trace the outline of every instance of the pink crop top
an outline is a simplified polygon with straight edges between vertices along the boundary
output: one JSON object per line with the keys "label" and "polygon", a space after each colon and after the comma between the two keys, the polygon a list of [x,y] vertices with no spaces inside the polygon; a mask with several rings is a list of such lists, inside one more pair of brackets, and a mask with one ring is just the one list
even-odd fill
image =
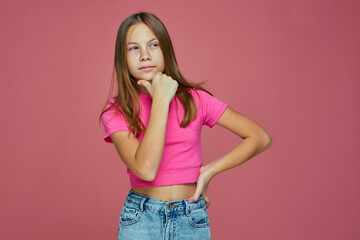
{"label": "pink crop top", "polygon": [[[147,181],[142,179],[137,176],[128,168],[127,169],[130,179],[131,188],[141,187],[171,185],[197,182],[202,164],[201,145],[201,131],[203,124],[211,128],[213,127],[225,110],[228,105],[204,91],[193,88],[188,91],[193,95],[197,108],[197,117],[185,128],[179,127],[184,115],[184,111],[181,103],[175,96],[171,101],[169,107],[168,119],[166,129],[164,149],[161,163],[154,181]],[[113,108],[102,114],[102,122],[105,130],[104,141],[109,143],[113,143],[110,137],[111,134],[118,131],[129,131],[124,116],[114,115],[115,108]],[[152,103],[151,94],[138,93],[141,103],[142,112],[140,116],[146,128],[147,127]],[[108,103],[106,109],[113,103],[115,99],[113,97]],[[140,143],[144,135],[142,132],[137,138]],[[176,112],[176,105],[175,101],[177,101],[179,116]],[[201,100],[200,102],[195,90],[199,93]]]}

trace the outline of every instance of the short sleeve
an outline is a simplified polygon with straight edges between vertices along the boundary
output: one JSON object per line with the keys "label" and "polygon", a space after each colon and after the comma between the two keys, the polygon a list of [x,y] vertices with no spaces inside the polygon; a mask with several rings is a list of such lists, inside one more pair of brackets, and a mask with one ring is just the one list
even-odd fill
{"label": "short sleeve", "polygon": [[203,121],[203,125],[206,125],[212,128],[227,108],[228,104],[220,100],[204,91],[200,90],[197,90],[201,98],[200,103],[202,111]]}
{"label": "short sleeve", "polygon": [[[112,107],[104,113],[103,114],[101,118],[102,122],[103,125],[105,130],[104,141],[109,143],[113,143],[113,142],[110,137],[111,134],[118,131],[130,131],[127,125],[127,123],[125,118],[121,113],[120,114],[116,108]],[[113,104],[115,100],[113,97],[108,103],[106,107],[107,108]]]}

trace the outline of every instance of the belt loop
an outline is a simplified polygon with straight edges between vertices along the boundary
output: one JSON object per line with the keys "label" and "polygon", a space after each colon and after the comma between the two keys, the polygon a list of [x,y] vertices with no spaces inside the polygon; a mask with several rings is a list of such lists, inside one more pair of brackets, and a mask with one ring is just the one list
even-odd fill
{"label": "belt loop", "polygon": [[141,200],[140,203],[140,211],[143,211],[144,207],[144,203],[147,198],[147,197],[148,196],[144,195]]}
{"label": "belt loop", "polygon": [[189,203],[187,199],[183,200],[185,201],[185,213],[188,217],[189,213],[189,209],[190,211],[189,207],[190,209],[189,204]]}

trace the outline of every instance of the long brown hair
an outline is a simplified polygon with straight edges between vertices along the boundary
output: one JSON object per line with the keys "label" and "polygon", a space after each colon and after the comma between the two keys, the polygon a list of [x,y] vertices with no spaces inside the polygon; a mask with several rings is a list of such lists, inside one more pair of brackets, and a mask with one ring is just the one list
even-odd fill
{"label": "long brown hair", "polygon": [[[184,117],[180,125],[184,129],[197,115],[197,111],[196,104],[192,96],[189,92],[190,87],[202,90],[212,95],[209,91],[200,86],[208,81],[197,83],[191,83],[186,80],[181,73],[178,66],[170,37],[165,27],[158,17],[148,12],[141,11],[130,16],[123,21],[120,26],[117,33],[113,74],[112,79],[111,86],[108,98],[99,117],[100,123],[102,115],[111,108],[115,107],[118,113],[124,115],[127,121],[129,129],[133,132],[135,136],[141,132],[145,131],[145,126],[140,118],[141,106],[139,98],[137,93],[138,89],[137,80],[129,73],[126,57],[126,39],[127,33],[130,27],[135,24],[142,23],[146,24],[153,32],[159,41],[160,48],[163,54],[165,66],[164,73],[178,82],[178,88],[174,97],[178,98],[184,108]],[[117,85],[118,89],[117,95],[113,104],[107,108],[106,107],[111,97],[114,84],[114,72],[116,72]]]}

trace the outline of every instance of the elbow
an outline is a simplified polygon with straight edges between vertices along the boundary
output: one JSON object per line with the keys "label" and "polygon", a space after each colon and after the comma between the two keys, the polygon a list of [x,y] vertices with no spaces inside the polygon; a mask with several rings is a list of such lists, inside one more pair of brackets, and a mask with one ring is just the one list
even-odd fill
{"label": "elbow", "polygon": [[152,159],[149,153],[145,156],[138,156],[136,150],[135,156],[135,160],[138,172],[139,175],[136,175],[140,178],[146,181],[153,181],[156,177],[159,167],[159,165],[156,165],[156,163],[161,162],[160,159]]}
{"label": "elbow", "polygon": [[141,168],[139,169],[138,170],[136,174],[134,171],[134,174],[140,178],[145,181],[153,181],[154,179],[153,174],[145,168]]}
{"label": "elbow", "polygon": [[156,168],[153,166],[149,168],[148,169],[146,173],[146,176],[148,180],[146,181],[154,181],[157,175],[158,169],[159,168]]}
{"label": "elbow", "polygon": [[142,171],[141,172],[141,178],[146,181],[153,181],[155,179],[156,175],[156,173],[155,173],[148,167],[144,167]]}
{"label": "elbow", "polygon": [[143,171],[142,177],[143,175],[142,179],[146,181],[152,181],[156,178],[155,177],[153,173],[152,175],[150,171],[145,171],[144,173]]}
{"label": "elbow", "polygon": [[141,179],[145,181],[153,181],[153,179],[146,176],[142,176]]}
{"label": "elbow", "polygon": [[272,139],[270,135],[266,135],[268,136],[264,137],[262,143],[263,147],[263,151],[268,149],[272,147],[272,143],[273,143]]}
{"label": "elbow", "polygon": [[149,172],[147,171],[138,171],[135,173],[136,172],[132,172],[138,177],[145,181],[153,181],[154,179],[153,175],[149,174]]}
{"label": "elbow", "polygon": [[151,176],[149,177],[148,177],[146,181],[152,181],[156,178],[152,176]]}
{"label": "elbow", "polygon": [[268,144],[267,144],[265,149],[267,150],[268,149],[272,147],[272,140],[270,140]]}
{"label": "elbow", "polygon": [[258,148],[259,151],[262,152],[272,147],[272,139],[270,135],[265,131],[264,132],[254,137],[255,138],[257,142]]}
{"label": "elbow", "polygon": [[151,168],[145,164],[150,162],[146,159],[144,159],[140,161],[139,160],[135,154],[135,160],[133,161],[137,162],[136,167],[137,165],[136,170],[137,170],[136,173],[134,171],[133,173],[143,180],[146,181],[153,181],[155,178],[154,174],[149,169]]}

